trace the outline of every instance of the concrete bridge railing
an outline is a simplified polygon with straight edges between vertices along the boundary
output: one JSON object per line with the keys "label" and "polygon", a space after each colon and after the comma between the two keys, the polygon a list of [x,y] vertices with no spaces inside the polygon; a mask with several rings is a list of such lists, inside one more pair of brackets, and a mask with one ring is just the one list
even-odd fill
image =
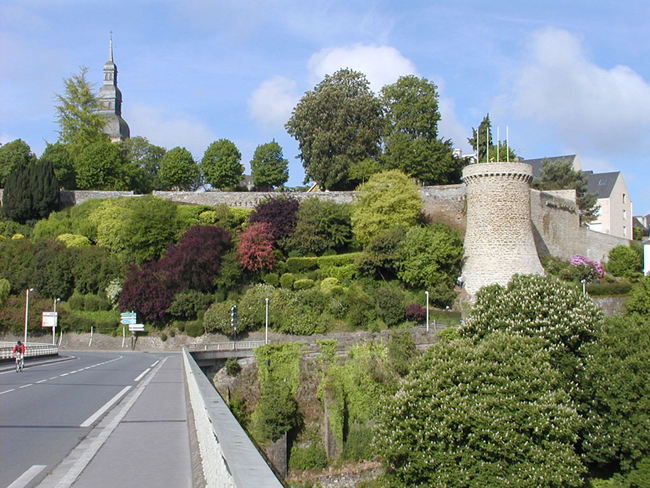
{"label": "concrete bridge railing", "polygon": [[203,472],[207,487],[230,488],[279,488],[283,486],[231,412],[221,397],[189,352],[187,347],[182,349],[185,379],[188,389],[190,402],[194,418],[202,464]]}
{"label": "concrete bridge railing", "polygon": [[[54,355],[58,355],[58,347],[52,344],[34,343],[26,343],[25,358]],[[0,360],[13,359],[13,355],[12,350],[16,343],[14,342],[0,342]]]}

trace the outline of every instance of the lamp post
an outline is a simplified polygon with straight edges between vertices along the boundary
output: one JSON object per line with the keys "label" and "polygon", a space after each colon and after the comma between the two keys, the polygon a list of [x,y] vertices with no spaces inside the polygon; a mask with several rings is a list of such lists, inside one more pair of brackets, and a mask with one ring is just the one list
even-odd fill
{"label": "lamp post", "polygon": [[583,295],[586,295],[586,280],[584,279],[582,280],[581,280],[583,292]]}
{"label": "lamp post", "polygon": [[429,292],[427,291],[425,291],[426,299],[426,330],[428,333],[429,329]]}
{"label": "lamp post", "polygon": [[[52,330],[53,334],[52,336],[53,342],[52,344],[55,345],[56,343],[55,336],[56,338],[56,326],[58,322],[58,317],[59,316],[55,315],[55,319],[54,325]],[[56,315],[57,312],[57,305],[59,301],[60,303],[61,298],[55,298],[53,304],[53,310]]]}
{"label": "lamp post", "polygon": [[266,304],[265,313],[265,345],[268,344],[268,338],[269,310],[269,298],[265,298],[265,306]]}
{"label": "lamp post", "polygon": [[24,339],[23,343],[26,345],[27,344],[28,324],[29,302],[29,293],[35,289],[31,288],[26,290],[26,299],[25,314],[24,335]]}

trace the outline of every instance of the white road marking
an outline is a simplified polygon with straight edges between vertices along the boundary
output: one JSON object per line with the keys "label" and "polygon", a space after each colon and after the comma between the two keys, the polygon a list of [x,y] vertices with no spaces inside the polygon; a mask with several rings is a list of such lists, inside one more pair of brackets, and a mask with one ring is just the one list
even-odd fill
{"label": "white road marking", "polygon": [[14,389],[10,389],[8,390],[7,390],[0,392],[0,395],[14,391],[16,390]]}
{"label": "white road marking", "polygon": [[141,380],[151,369],[152,368],[147,368],[146,370],[142,372],[139,376],[134,379],[136,382]]}
{"label": "white road marking", "polygon": [[44,380],[37,381],[36,384],[40,384],[45,382],[49,380],[45,379],[42,379]]}
{"label": "white road marking", "polygon": [[160,359],[158,359],[158,360],[154,362],[151,366],[151,368],[152,368],[157,365],[159,361],[160,363]]}
{"label": "white road marking", "polygon": [[63,373],[65,374],[61,374],[60,377],[65,377],[69,375],[69,373]]}
{"label": "white road marking", "polygon": [[26,388],[32,386],[33,386],[33,384],[25,384],[27,385],[23,385],[18,388],[20,389]]}
{"label": "white road marking", "polygon": [[83,428],[90,426],[127,392],[132,388],[132,386],[128,386],[124,388],[96,412],[79,426]]}
{"label": "white road marking", "polygon": [[74,464],[57,483],[56,488],[70,488],[106,441],[141,395],[145,388],[165,362],[167,358],[165,358],[155,371],[143,382],[138,385],[133,395],[106,427],[103,428],[97,437],[88,448],[86,448]]}
{"label": "white road marking", "polygon": [[49,378],[49,380],[53,380],[58,378],[58,376],[54,376],[54,377]]}
{"label": "white road marking", "polygon": [[32,479],[38,475],[41,471],[47,467],[46,465],[34,465],[30,468],[11,484],[7,488],[23,488],[27,486]]}

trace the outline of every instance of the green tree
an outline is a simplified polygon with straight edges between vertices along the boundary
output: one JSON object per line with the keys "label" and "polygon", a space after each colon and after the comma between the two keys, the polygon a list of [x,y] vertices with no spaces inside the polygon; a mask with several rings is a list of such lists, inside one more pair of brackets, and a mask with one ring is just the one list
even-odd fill
{"label": "green tree", "polygon": [[36,161],[36,156],[32,153],[30,148],[25,142],[20,139],[15,140],[5,144],[0,144],[0,187],[4,187],[8,176],[16,167],[26,167],[31,163]]}
{"label": "green tree", "polygon": [[86,79],[88,67],[81,67],[79,73],[69,78],[64,79],[64,94],[55,94],[55,100],[59,103],[55,106],[57,122],[59,126],[59,142],[69,144],[70,153],[75,158],[88,146],[99,141],[108,141],[110,137],[102,131],[108,121],[98,112],[101,107],[101,102],[94,90],[94,86]]}
{"label": "green tree", "polygon": [[370,89],[369,83],[363,74],[347,69],[342,69],[331,75],[327,75],[313,90],[306,93],[294,109],[291,117],[285,126],[289,134],[298,141],[301,161],[305,170],[306,178],[314,181],[324,190],[348,189],[350,185],[348,173],[352,165],[365,159],[378,157],[380,149],[380,140],[383,122],[380,102]]}
{"label": "green tree", "polygon": [[128,139],[119,143],[125,154],[126,159],[133,166],[142,170],[144,173],[148,190],[160,190],[164,189],[158,174],[162,160],[166,152],[165,148],[151,144],[145,137],[137,136]]}
{"label": "green tree", "polygon": [[451,141],[438,138],[438,130],[437,125],[440,119],[437,88],[435,84],[424,78],[409,75],[400,77],[396,83],[383,87],[380,93],[384,112],[385,127],[383,136],[384,150],[381,161],[389,169],[397,169],[428,185],[459,183],[464,160],[454,155]]}
{"label": "green tree", "polygon": [[86,146],[75,160],[76,180],[78,189],[85,190],[105,190],[123,191],[129,189],[129,181],[126,177],[127,171],[127,162],[119,146],[107,140],[101,140]]}
{"label": "green tree", "polygon": [[351,225],[351,216],[352,206],[347,203],[339,204],[334,202],[321,200],[315,196],[302,201],[298,210],[296,227],[293,233],[289,238],[287,248],[305,255],[311,253],[319,255],[330,249],[340,251],[348,245],[352,238]]}
{"label": "green tree", "polygon": [[633,277],[642,275],[643,265],[643,246],[633,244],[632,246],[622,245],[616,246],[609,251],[608,256],[608,260],[606,264],[606,270],[615,276],[622,277]]}
{"label": "green tree", "polygon": [[23,224],[30,220],[37,220],[47,218],[50,213],[59,209],[60,205],[60,197],[59,184],[55,177],[52,163],[43,163],[35,162],[26,167],[20,166],[14,169],[7,179],[3,196],[3,213],[8,217]]}
{"label": "green tree", "polygon": [[408,176],[397,170],[393,170],[375,174],[369,181],[359,187],[358,199],[354,203],[353,211],[351,219],[353,233],[358,241],[364,245],[368,244],[373,236],[396,225],[400,225],[407,228],[416,225],[422,208],[422,204],[418,189],[414,182]]}
{"label": "green tree", "polygon": [[414,227],[408,230],[400,246],[399,255],[396,265],[398,277],[411,288],[429,289],[441,286],[453,289],[460,271],[463,254],[462,242],[457,231],[453,230],[442,224],[436,224],[426,227]]}
{"label": "green tree", "polygon": [[517,157],[516,153],[507,145],[507,141],[497,141],[498,147],[498,155],[497,152],[497,145],[495,145],[492,136],[492,128],[488,113],[484,118],[477,129],[472,128],[472,137],[467,139],[472,148],[476,151],[478,142],[478,162],[489,162],[493,162],[497,160],[515,162]]}
{"label": "green tree", "polygon": [[234,188],[238,186],[243,175],[244,169],[241,163],[241,154],[234,143],[227,139],[221,139],[214,142],[208,146],[201,161],[201,169],[205,182],[218,189],[230,188]]}
{"label": "green tree", "polygon": [[545,348],[549,350],[552,363],[565,377],[568,382],[576,381],[577,372],[581,366],[584,355],[583,346],[594,341],[601,322],[602,312],[596,307],[591,299],[575,287],[551,277],[544,277],[536,275],[515,275],[506,287],[493,285],[481,288],[477,294],[471,317],[465,321],[461,330],[461,335],[479,341],[485,339],[492,332],[501,330],[539,338],[543,341]]}
{"label": "green tree", "polygon": [[48,162],[52,164],[54,168],[55,175],[62,189],[68,190],[72,190],[76,189],[76,177],[74,161],[70,153],[67,145],[58,142],[53,144],[48,143],[44,151],[39,159],[40,162]]}
{"label": "green tree", "polygon": [[635,313],[645,317],[650,316],[650,275],[646,275],[639,280],[639,282],[634,285],[630,291],[628,298],[624,303],[627,313],[631,314]]}
{"label": "green tree", "polygon": [[399,486],[460,487],[474,488],[496,486],[561,488],[582,486],[582,464],[573,447],[581,420],[564,388],[563,378],[549,363],[549,353],[542,348],[538,339],[498,331],[477,345],[466,339],[438,343],[417,360],[396,394],[386,397],[376,433],[375,444],[383,457],[389,477]]}
{"label": "green tree", "polygon": [[6,305],[11,289],[11,284],[8,280],[4,278],[0,278],[0,307],[4,307]]}
{"label": "green tree", "polygon": [[124,228],[126,233],[123,237],[126,252],[135,259],[138,264],[147,261],[158,259],[163,255],[169,244],[175,239],[178,229],[178,222],[176,216],[176,205],[170,201],[148,195],[138,198],[132,199],[129,203],[130,212]]}
{"label": "green tree", "polygon": [[583,225],[596,219],[599,208],[597,204],[597,194],[593,193],[588,193],[588,177],[583,172],[573,169],[572,162],[568,159],[561,159],[557,160],[543,160],[539,177],[532,182],[532,187],[541,190],[551,190],[576,189],[576,200],[580,213],[580,220]]}
{"label": "green tree", "polygon": [[584,395],[580,404],[582,415],[587,419],[582,432],[581,448],[585,461],[593,466],[629,472],[639,460],[650,455],[650,428],[647,423],[650,418],[650,322],[646,316],[607,317],[596,341],[585,348],[586,363],[580,382]]}
{"label": "green tree", "polygon": [[270,190],[276,187],[284,185],[288,179],[288,162],[283,156],[282,148],[274,139],[272,142],[258,146],[250,163],[251,169],[251,174],[254,186],[259,189]]}
{"label": "green tree", "polygon": [[200,184],[200,170],[191,154],[186,148],[176,147],[167,152],[162,158],[158,174],[162,186],[168,189],[175,189],[183,191],[192,191],[198,188]]}

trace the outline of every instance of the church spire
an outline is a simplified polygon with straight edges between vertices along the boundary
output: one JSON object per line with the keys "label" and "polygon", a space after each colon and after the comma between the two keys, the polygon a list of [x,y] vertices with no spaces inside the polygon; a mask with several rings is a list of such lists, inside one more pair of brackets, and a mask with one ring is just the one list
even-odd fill
{"label": "church spire", "polygon": [[112,141],[129,139],[130,135],[129,127],[121,117],[122,101],[122,95],[117,86],[117,77],[118,71],[113,59],[113,52],[112,31],[110,32],[108,59],[103,68],[104,76],[103,84],[100,88],[98,93],[102,106],[99,112],[106,117],[108,121],[105,130],[110,136]]}

